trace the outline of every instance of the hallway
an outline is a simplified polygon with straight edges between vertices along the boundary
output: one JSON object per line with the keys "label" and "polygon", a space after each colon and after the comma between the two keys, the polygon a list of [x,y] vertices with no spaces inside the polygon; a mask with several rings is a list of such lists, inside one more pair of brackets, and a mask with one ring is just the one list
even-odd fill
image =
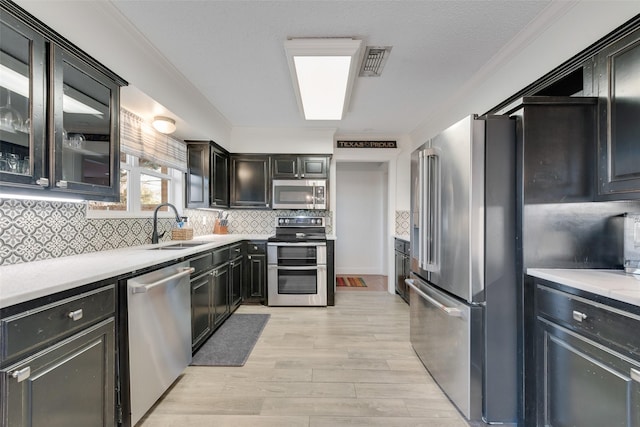
{"label": "hallway", "polygon": [[328,308],[241,306],[237,313],[271,313],[271,317],[252,353],[244,367],[190,367],[142,422],[143,427],[194,426],[241,427],[247,426],[302,427],[370,426],[401,427],[423,426],[434,427],[463,427],[467,424],[433,381],[415,354],[409,342],[409,306],[397,296],[377,291],[341,292],[336,293],[336,306]]}

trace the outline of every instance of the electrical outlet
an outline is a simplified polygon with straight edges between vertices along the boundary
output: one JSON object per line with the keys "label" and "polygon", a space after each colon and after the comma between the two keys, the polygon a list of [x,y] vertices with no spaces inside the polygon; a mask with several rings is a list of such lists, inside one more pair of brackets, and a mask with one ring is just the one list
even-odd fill
{"label": "electrical outlet", "polygon": [[203,216],[202,219],[202,224],[205,225],[206,225],[207,220],[206,216]]}

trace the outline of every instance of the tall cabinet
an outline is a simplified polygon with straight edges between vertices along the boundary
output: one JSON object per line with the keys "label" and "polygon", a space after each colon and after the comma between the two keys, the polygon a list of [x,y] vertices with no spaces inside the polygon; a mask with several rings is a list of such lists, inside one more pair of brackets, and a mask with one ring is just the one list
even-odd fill
{"label": "tall cabinet", "polygon": [[58,196],[83,198],[89,200],[117,201],[119,197],[119,89],[128,83],[13,3],[4,1],[0,5],[0,61],[3,77],[0,81],[0,150],[0,181],[4,192],[26,195],[41,195],[54,191]]}

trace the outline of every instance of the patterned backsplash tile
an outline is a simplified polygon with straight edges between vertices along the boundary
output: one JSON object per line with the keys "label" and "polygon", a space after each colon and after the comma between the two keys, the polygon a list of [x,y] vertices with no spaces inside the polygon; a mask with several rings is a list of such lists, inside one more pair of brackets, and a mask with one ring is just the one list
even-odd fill
{"label": "patterned backsplash tile", "polygon": [[[83,203],[23,200],[13,199],[0,199],[0,265],[14,264],[146,244],[150,244],[153,225],[151,218],[127,218],[95,219],[86,217],[87,206]],[[229,232],[239,234],[273,234],[275,230],[275,217],[280,216],[309,215],[314,216],[327,216],[327,232],[331,234],[332,224],[330,212],[310,211],[275,211],[229,210]],[[188,217],[196,236],[211,234],[218,212],[209,210],[199,210],[185,209],[183,214]],[[158,218],[159,232],[170,230],[175,222],[169,218]],[[171,240],[171,234],[167,232],[161,241]]]}
{"label": "patterned backsplash tile", "polygon": [[402,236],[408,236],[410,231],[410,211],[396,211],[395,226],[395,234]]}

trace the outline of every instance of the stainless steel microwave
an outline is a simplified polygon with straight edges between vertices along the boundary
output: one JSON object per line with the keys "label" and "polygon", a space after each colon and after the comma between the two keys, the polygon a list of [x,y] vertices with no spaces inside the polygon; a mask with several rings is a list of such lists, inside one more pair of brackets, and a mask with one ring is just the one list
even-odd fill
{"label": "stainless steel microwave", "polygon": [[323,210],[327,209],[327,180],[285,180],[273,180],[272,205],[273,209],[294,209]]}

